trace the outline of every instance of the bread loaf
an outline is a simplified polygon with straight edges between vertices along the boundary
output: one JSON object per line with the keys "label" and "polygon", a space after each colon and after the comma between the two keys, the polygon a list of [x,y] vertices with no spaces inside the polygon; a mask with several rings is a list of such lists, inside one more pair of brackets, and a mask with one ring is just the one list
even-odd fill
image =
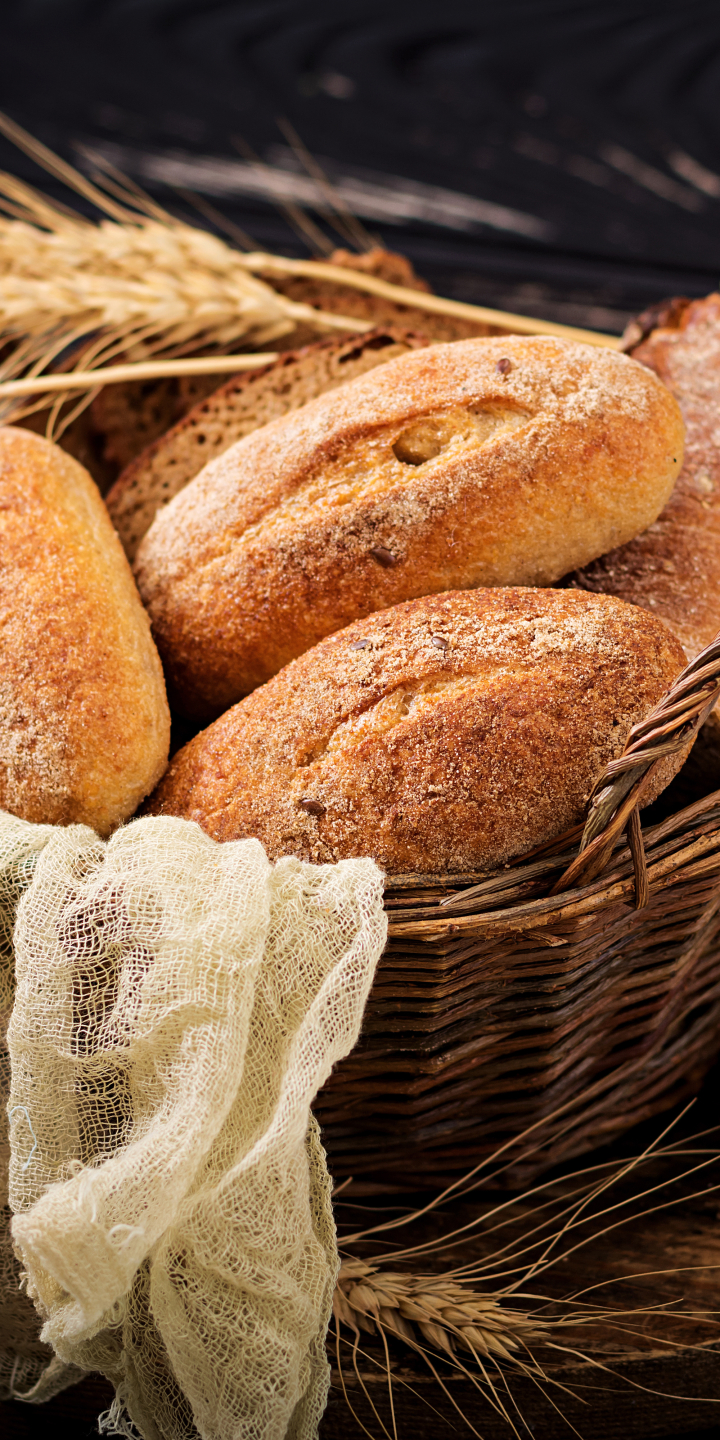
{"label": "bread loaf", "polygon": [[[495,866],[558,835],[581,819],[591,787],[607,762],[622,753],[630,728],[660,700],[685,663],[681,644],[654,618],[614,599],[571,590],[495,589],[444,594],[413,600],[359,621],[318,645],[232,709],[178,752],[147,809],[195,820],[216,840],[257,836],[272,858],[289,853],[317,863],[368,854],[390,872],[465,871]],[[678,769],[684,756],[665,759],[644,800],[653,799]]]}
{"label": "bread loaf", "polygon": [[669,302],[648,317],[648,325],[633,325],[629,338],[634,343],[633,356],[657,373],[678,400],[686,428],[685,458],[675,489],[659,518],[633,541],[604,555],[575,577],[576,583],[594,591],[612,593],[661,617],[682,642],[690,660],[720,632],[720,294],[712,294],[702,300]]}
{"label": "bread loaf", "polygon": [[27,820],[63,824],[81,821],[105,834],[131,813],[164,772],[169,746],[169,718],[159,657],[125,557],[95,486],[80,464],[47,440],[21,428],[0,427],[0,807]]}
{"label": "bread loaf", "polygon": [[139,548],[135,570],[177,705],[187,713],[205,717],[220,712],[322,638],[360,616],[413,596],[455,588],[514,583],[548,585],[574,567],[645,528],[666,502],[682,459],[682,424],[675,400],[647,369],[612,351],[545,338],[504,337],[467,340],[413,351],[249,435],[212,462],[158,515]]}
{"label": "bread loaf", "polygon": [[129,560],[133,561],[139,544],[159,509],[170,501],[210,461],[249,433],[317,397],[425,342],[419,335],[381,327],[360,336],[333,336],[284,355],[262,369],[236,375],[198,404],[127,466],[105,498],[108,509]]}

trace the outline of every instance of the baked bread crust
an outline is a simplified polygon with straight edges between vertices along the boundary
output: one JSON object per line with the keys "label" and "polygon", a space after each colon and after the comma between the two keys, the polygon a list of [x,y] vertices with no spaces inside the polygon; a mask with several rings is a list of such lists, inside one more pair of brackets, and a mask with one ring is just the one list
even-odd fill
{"label": "baked bread crust", "polygon": [[[195,820],[216,840],[259,837],[271,859],[288,853],[319,863],[368,853],[390,872],[455,872],[493,867],[556,836],[581,819],[591,787],[607,762],[622,753],[630,728],[660,700],[684,664],[682,647],[666,628],[650,616],[611,597],[571,590],[493,589],[427,596],[370,616],[322,642],[228,712],[179,751],[146,809]],[[645,803],[655,797],[681,765],[684,756],[665,759]]]}
{"label": "baked bread crust", "polygon": [[161,666],[129,568],[95,485],[81,465],[55,445],[23,428],[1,427],[0,438],[0,808],[31,821],[64,824],[83,821],[104,835],[133,812],[166,768],[169,741],[169,718]]}
{"label": "baked bread crust", "polygon": [[161,507],[167,504],[206,464],[247,434],[330,390],[426,342],[419,334],[381,327],[360,336],[330,337],[300,350],[287,352],[271,365],[234,376],[199,403],[128,465],[108,493],[105,502],[129,560],[134,560],[140,542]]}
{"label": "baked bread crust", "polygon": [[632,350],[633,357],[654,371],[678,400],[686,428],[685,458],[674,491],[659,518],[643,533],[620,548],[613,549],[574,577],[574,582],[594,591],[612,593],[661,617],[681,641],[690,660],[711,641],[720,629],[720,294],[714,293],[698,301],[677,300],[665,302],[630,327],[630,339],[641,337]]}
{"label": "baked bread crust", "polygon": [[176,703],[189,715],[215,715],[321,639],[354,619],[416,595],[468,587],[511,584],[549,585],[571,569],[644,529],[664,506],[680,467],[683,429],[677,404],[648,369],[613,351],[541,337],[503,337],[467,340],[415,350],[254,432],[205,468],[156,518],[138,551],[136,573]]}

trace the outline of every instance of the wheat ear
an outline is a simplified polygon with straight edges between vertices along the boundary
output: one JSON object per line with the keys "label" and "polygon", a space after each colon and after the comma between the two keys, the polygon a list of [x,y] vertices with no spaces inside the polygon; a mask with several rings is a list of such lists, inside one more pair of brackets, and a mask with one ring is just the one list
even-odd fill
{"label": "wheat ear", "polygon": [[[519,1436],[509,1410],[517,1407],[512,1391],[512,1376],[531,1378],[558,1410],[548,1391],[574,1393],[540,1363],[539,1352],[579,1360],[641,1391],[644,1387],[593,1354],[593,1336],[607,1331],[636,1338],[651,1315],[672,1323],[680,1319],[710,1327],[710,1338],[692,1349],[716,1342],[718,1321],[716,1312],[684,1310],[675,1301],[631,1308],[608,1307],[596,1302],[604,1286],[643,1278],[640,1273],[599,1280],[584,1289],[552,1299],[534,1289],[539,1279],[587,1244],[679,1202],[718,1192],[716,1179],[689,1194],[678,1192],[679,1181],[694,1181],[718,1164],[719,1150],[698,1145],[708,1131],[682,1142],[666,1142],[682,1111],[641,1154],[618,1164],[602,1163],[573,1172],[558,1193],[557,1181],[543,1181],[521,1196],[503,1198],[456,1228],[451,1225],[433,1238],[392,1251],[393,1270],[379,1254],[363,1258],[344,1252],[334,1296],[333,1313],[337,1362],[348,1405],[353,1409],[343,1376],[342,1346],[350,1348],[357,1381],[385,1435],[389,1435],[356,1363],[359,1356],[385,1370],[391,1409],[393,1382],[406,1383],[394,1373],[388,1341],[400,1342],[420,1357],[467,1428],[477,1434],[438,1368],[440,1360],[475,1386]],[[425,1270],[430,1256],[449,1251],[456,1256],[459,1241],[481,1228],[485,1244],[504,1228],[517,1204],[523,1204],[523,1232],[504,1242],[496,1239],[486,1256],[430,1274]],[[340,1239],[341,1250],[404,1226],[412,1226],[458,1191],[466,1196],[478,1181],[475,1170],[423,1207]],[[672,1170],[663,1178],[618,1198],[611,1190],[660,1159],[673,1161]],[[384,1367],[376,1355],[360,1350],[361,1332],[377,1335],[385,1353]],[[673,1350],[684,1343],[654,1329],[653,1342]],[[495,1161],[505,1159],[500,1151],[479,1168],[496,1176]],[[672,1266],[649,1273],[676,1274]],[[678,1174],[673,1162],[689,1160]],[[662,1194],[672,1184],[672,1195]]]}
{"label": "wheat ear", "polygon": [[[0,395],[0,416],[15,420],[47,405],[50,386],[42,390],[42,372],[98,371],[91,383],[103,384],[102,369],[116,359],[145,363],[160,355],[170,360],[204,350],[227,352],[240,345],[261,348],[303,326],[321,333],[334,330],[364,332],[372,322],[325,311],[290,300],[249,270],[238,251],[218,237],[167,216],[150,201],[137,198],[135,212],[108,197],[63,163],[61,176],[104,210],[109,217],[95,223],[49,200],[11,175],[0,174],[0,257],[0,383],[22,379],[41,394],[30,404],[12,390]],[[41,146],[39,160],[52,168]],[[86,377],[75,388],[89,384]]]}
{"label": "wheat ear", "polygon": [[532,1340],[539,1340],[552,1328],[549,1322],[534,1318],[526,1312],[501,1305],[497,1299],[444,1276],[409,1274],[384,1270],[353,1257],[342,1261],[334,1297],[334,1315],[337,1322],[373,1334],[379,1326],[416,1348],[424,1341],[434,1349],[454,1356],[459,1345],[475,1355],[512,1360],[520,1349]]}

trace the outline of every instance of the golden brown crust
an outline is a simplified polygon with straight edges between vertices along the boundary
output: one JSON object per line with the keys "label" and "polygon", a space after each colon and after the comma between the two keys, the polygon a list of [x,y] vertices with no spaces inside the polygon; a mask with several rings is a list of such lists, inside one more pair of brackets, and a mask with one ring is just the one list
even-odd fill
{"label": "golden brown crust", "polygon": [[[358,622],[318,645],[228,712],[177,754],[147,809],[195,820],[218,841],[256,835],[272,858],[289,853],[318,863],[368,853],[391,873],[459,871],[492,867],[553,837],[580,820],[591,787],[606,763],[622,752],[630,728],[658,702],[683,666],[683,648],[659,622],[614,598],[575,591],[495,589],[437,595],[411,601]],[[653,800],[679,766],[680,758],[671,757],[645,801]]]}
{"label": "golden brown crust", "polygon": [[661,325],[647,333],[646,325],[638,322],[638,333],[646,336],[633,348],[633,357],[656,372],[678,400],[686,428],[685,459],[675,488],[661,516],[641,535],[586,567],[575,579],[585,588],[614,594],[659,616],[682,641],[688,658],[693,658],[720,631],[720,294],[712,294],[702,300],[669,302],[658,308]]}
{"label": "golden brown crust", "polygon": [[327,338],[298,351],[289,351],[264,369],[237,374],[194,407],[179,422],[149,446],[124,470],[105,498],[108,509],[129,560],[133,561],[139,544],[158,512],[208,463],[250,432],[365,372],[427,342],[418,334],[382,327],[367,334]]}
{"label": "golden brown crust", "polygon": [[253,433],[209,465],[159,514],[138,550],[136,573],[176,700],[189,714],[215,715],[329,633],[359,617],[413,596],[480,585],[547,584],[648,525],[668,498],[682,454],[682,423],[673,398],[643,366],[608,350],[533,336],[466,340],[413,351]]}
{"label": "golden brown crust", "polygon": [[163,773],[168,754],[169,718],[160,663],[124,554],[94,484],[80,465],[56,446],[22,428],[0,427],[0,807],[28,820],[64,824],[81,821],[104,833],[130,815]]}

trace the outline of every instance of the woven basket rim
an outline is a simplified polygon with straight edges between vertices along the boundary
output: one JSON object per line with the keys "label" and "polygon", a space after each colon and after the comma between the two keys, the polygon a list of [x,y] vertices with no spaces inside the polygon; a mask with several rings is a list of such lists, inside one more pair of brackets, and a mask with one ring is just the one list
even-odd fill
{"label": "woven basket rim", "polygon": [[666,887],[678,869],[689,865],[702,874],[703,859],[720,846],[720,789],[643,831],[637,810],[645,788],[660,759],[690,747],[720,696],[720,633],[681,673],[658,705],[631,730],[623,754],[605,767],[591,791],[586,822],[546,845],[494,870],[462,873],[387,875],[385,882],[385,904],[389,917],[389,937],[432,941],[498,936],[505,932],[551,929],[552,923],[565,923],[613,904],[634,900],[637,909],[649,904],[650,892]]}
{"label": "woven basket rim", "polygon": [[[598,879],[564,893],[528,900],[521,896],[507,896],[505,904],[492,909],[492,898],[500,902],[506,889],[518,890],[541,878],[537,861],[509,867],[479,877],[478,884],[489,888],[482,898],[467,893],[478,888],[468,883],[473,877],[446,876],[442,882],[428,885],[428,877],[418,876],[386,877],[385,904],[389,917],[389,936],[435,941],[446,939],[489,937],[515,931],[535,929],[571,920],[618,902],[634,900],[635,878],[631,848],[618,839],[609,869]],[[648,878],[654,892],[666,886],[680,868],[697,861],[697,874],[702,873],[702,860],[720,847],[720,789],[643,832],[648,861]],[[399,898],[412,894],[413,890],[435,891],[406,911],[398,902]],[[566,851],[542,868],[547,876],[566,864]],[[681,844],[666,843],[673,834]]]}

